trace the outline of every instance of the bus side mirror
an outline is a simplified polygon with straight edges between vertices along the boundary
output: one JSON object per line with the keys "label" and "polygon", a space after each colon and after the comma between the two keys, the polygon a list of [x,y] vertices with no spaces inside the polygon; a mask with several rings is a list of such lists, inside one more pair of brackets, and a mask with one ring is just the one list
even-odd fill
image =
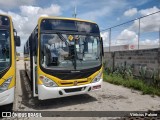
{"label": "bus side mirror", "polygon": [[16,46],[19,47],[21,44],[20,38],[21,37],[17,36],[17,32],[16,29],[13,29],[14,33],[14,37]]}
{"label": "bus side mirror", "polygon": [[21,44],[20,37],[18,36],[14,36],[16,45],[18,48]]}
{"label": "bus side mirror", "polygon": [[101,48],[102,56],[104,56],[104,50],[103,45],[103,41],[102,37],[100,38],[101,44]]}

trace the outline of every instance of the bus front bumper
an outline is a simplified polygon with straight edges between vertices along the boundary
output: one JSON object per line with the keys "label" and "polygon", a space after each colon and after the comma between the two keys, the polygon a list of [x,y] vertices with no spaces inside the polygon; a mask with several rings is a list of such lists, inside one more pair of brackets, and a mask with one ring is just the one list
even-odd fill
{"label": "bus front bumper", "polygon": [[43,85],[38,85],[38,98],[41,100],[56,98],[58,98],[63,97],[76,95],[83,94],[87,93],[91,91],[95,91],[100,90],[102,86],[102,81],[104,80],[100,79],[100,81],[95,83],[92,83],[84,85],[77,86],[63,87],[47,87]]}
{"label": "bus front bumper", "polygon": [[12,103],[13,103],[14,99],[14,90],[15,88],[14,87],[1,93],[0,94],[0,106],[5,105]]}

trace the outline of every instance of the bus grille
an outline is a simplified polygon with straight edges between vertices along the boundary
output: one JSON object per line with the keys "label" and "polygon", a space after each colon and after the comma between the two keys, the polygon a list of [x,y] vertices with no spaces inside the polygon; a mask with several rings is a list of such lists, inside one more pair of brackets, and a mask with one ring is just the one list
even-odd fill
{"label": "bus grille", "polygon": [[85,87],[78,87],[80,88],[75,88],[65,89],[63,90],[67,93],[76,92],[83,91],[87,88]]}

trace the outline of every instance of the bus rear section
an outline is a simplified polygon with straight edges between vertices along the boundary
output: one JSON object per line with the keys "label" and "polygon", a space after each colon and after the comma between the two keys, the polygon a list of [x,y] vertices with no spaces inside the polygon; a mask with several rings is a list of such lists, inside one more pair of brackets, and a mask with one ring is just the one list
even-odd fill
{"label": "bus rear section", "polygon": [[[11,17],[10,17],[6,15],[0,15],[0,105],[1,109],[3,107],[1,106],[8,105],[12,106],[12,104],[14,100],[15,83],[16,77],[16,63],[15,46],[16,42],[19,47],[20,41],[20,40],[18,36],[14,36],[13,24],[12,23]],[[10,107],[8,106],[7,106],[8,108]]]}
{"label": "bus rear section", "polygon": [[66,18],[44,17],[40,17],[38,24],[31,34],[24,48],[26,53],[25,56],[29,56],[29,61],[25,62],[26,67],[25,67],[29,77],[33,91],[33,95],[41,100],[56,98],[75,95],[89,93],[87,92],[100,90],[102,86],[103,74],[102,70],[103,68],[102,64],[103,50],[103,43],[101,37],[100,39],[100,34],[99,29],[97,24],[89,21],[80,20],[78,19]]}

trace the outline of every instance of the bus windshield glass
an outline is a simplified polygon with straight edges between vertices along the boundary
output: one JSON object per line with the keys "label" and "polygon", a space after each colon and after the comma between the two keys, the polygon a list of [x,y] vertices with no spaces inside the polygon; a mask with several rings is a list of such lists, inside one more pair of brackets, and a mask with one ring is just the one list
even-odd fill
{"label": "bus windshield glass", "polygon": [[9,67],[10,65],[10,38],[9,31],[8,30],[4,30],[0,29],[0,72]]}
{"label": "bus windshield glass", "polygon": [[71,34],[51,33],[50,34],[44,33],[45,34],[41,34],[41,59],[41,63],[42,67],[49,69],[60,70],[79,70],[93,68],[98,66],[101,65],[101,61],[100,44],[99,36],[75,34]]}

